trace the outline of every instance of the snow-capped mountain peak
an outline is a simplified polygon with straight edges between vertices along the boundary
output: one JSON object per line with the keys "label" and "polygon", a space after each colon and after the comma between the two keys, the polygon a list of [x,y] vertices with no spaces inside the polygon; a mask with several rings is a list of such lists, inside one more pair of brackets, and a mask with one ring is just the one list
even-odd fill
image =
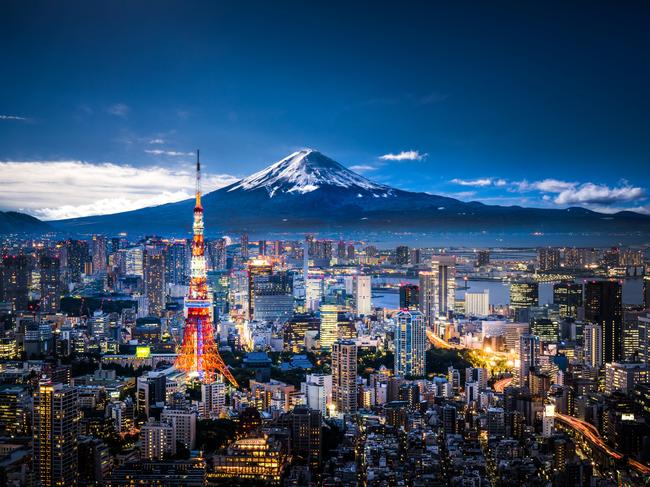
{"label": "snow-capped mountain peak", "polygon": [[314,191],[324,186],[334,186],[359,191],[366,193],[370,192],[377,197],[386,196],[392,192],[390,187],[375,183],[358,174],[346,168],[337,162],[312,149],[303,149],[292,154],[260,171],[249,176],[234,184],[228,191],[243,190],[265,189],[271,197],[279,193],[297,193],[302,194]]}

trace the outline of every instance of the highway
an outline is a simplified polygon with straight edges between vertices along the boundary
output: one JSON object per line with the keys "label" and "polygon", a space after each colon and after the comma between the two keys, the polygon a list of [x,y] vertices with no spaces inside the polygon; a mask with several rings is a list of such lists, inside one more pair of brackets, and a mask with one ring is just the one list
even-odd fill
{"label": "highway", "polygon": [[496,392],[502,393],[506,387],[507,387],[512,383],[513,379],[512,377],[508,377],[499,380],[494,383],[493,388]]}
{"label": "highway", "polygon": [[[555,417],[566,424],[585,437],[590,443],[615,460],[621,460],[624,456],[610,447],[604,442],[596,428],[591,424],[574,417],[566,415],[556,412]],[[628,459],[628,464],[636,471],[644,475],[650,475],[650,467],[647,466],[633,459]]]}

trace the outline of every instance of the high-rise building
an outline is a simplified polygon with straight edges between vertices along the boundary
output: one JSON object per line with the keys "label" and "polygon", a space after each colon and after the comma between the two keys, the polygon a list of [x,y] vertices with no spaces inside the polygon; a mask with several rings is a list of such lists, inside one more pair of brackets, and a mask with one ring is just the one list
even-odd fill
{"label": "high-rise building", "polygon": [[478,317],[484,317],[489,315],[489,290],[485,290],[482,292],[465,292],[465,314],[469,316]]}
{"label": "high-rise building", "polygon": [[409,263],[409,247],[407,246],[398,246],[396,249],[396,256],[395,261],[397,265],[408,265]]}
{"label": "high-rise building", "polygon": [[31,426],[32,401],[29,393],[26,387],[18,385],[7,384],[5,385],[0,385],[0,430],[4,431],[12,436],[25,436],[30,432]]}
{"label": "high-rise building", "polygon": [[531,320],[530,329],[531,334],[538,336],[542,343],[547,344],[555,344],[558,342],[560,327],[559,323],[556,319],[540,317],[536,317]]}
{"label": "high-rise building", "polygon": [[476,267],[484,267],[490,264],[490,251],[488,250],[479,250],[477,252]]}
{"label": "high-rise building", "polygon": [[578,315],[578,310],[583,304],[583,288],[582,284],[573,282],[561,282],[553,285],[553,304],[559,306],[560,318],[569,318],[576,319]]}
{"label": "high-rise building", "polygon": [[424,271],[419,273],[419,309],[423,315],[427,326],[432,327],[436,318],[435,295],[435,277],[432,271]]}
{"label": "high-rise building", "polygon": [[226,385],[221,380],[209,383],[203,383],[201,386],[201,405],[200,409],[202,417],[208,419],[212,417],[217,417],[225,411],[226,405]]}
{"label": "high-rise building", "polygon": [[92,268],[94,274],[106,272],[107,266],[107,241],[105,236],[101,235],[93,235],[91,243],[92,261]]}
{"label": "high-rise building", "polygon": [[332,396],[332,375],[327,375],[320,373],[315,373],[313,374],[306,374],[305,382],[301,386],[301,392],[304,392],[307,404],[311,409],[318,410],[324,416],[327,412],[327,405],[331,402]]}
{"label": "high-rise building", "polygon": [[209,247],[208,245],[211,267],[214,270],[226,270],[227,266],[227,253],[226,240],[223,238],[219,238],[209,242]]}
{"label": "high-rise building", "polygon": [[144,258],[144,252],[142,246],[134,246],[126,249],[126,260],[125,264],[126,270],[126,274],[132,276],[143,276]]}
{"label": "high-rise building", "polygon": [[294,302],[292,284],[291,278],[287,272],[278,272],[271,275],[258,275],[254,277],[253,286],[253,297],[254,304],[253,308],[254,312],[253,319],[261,321],[285,321],[292,315]]}
{"label": "high-rise building", "polygon": [[650,314],[643,316],[639,316],[637,325],[639,340],[638,361],[650,366]]}
{"label": "high-rise building", "polygon": [[85,272],[86,263],[89,261],[89,251],[87,242],[80,240],[67,240],[65,243],[65,249],[67,273],[67,281],[73,283],[81,282],[81,277]]}
{"label": "high-rise building", "polygon": [[351,341],[338,340],[332,346],[332,401],[337,413],[342,414],[354,414],[357,410],[357,348],[355,343]]}
{"label": "high-rise building", "polygon": [[137,378],[136,401],[137,410],[141,414],[149,416],[149,407],[160,402],[164,403],[166,399],[166,376],[160,372],[150,372],[146,375],[143,375]]}
{"label": "high-rise building", "polygon": [[165,408],[162,412],[160,417],[162,422],[167,422],[172,425],[173,437],[173,441],[174,445],[182,445],[189,450],[193,449],[196,441],[196,411],[188,409]]}
{"label": "high-rise building", "polygon": [[362,315],[367,316],[371,314],[372,310],[372,305],[371,301],[372,297],[371,276],[360,275],[355,277],[354,292],[356,311],[357,315]]}
{"label": "high-rise building", "polygon": [[537,282],[531,281],[521,281],[511,283],[510,288],[510,311],[517,321],[528,321],[528,308],[539,306],[539,287]]}
{"label": "high-rise building", "polygon": [[15,256],[7,255],[2,258],[2,265],[0,268],[1,277],[0,288],[1,294],[0,301],[11,303],[13,311],[23,311],[28,309],[30,272],[29,258],[25,255],[19,255]]}
{"label": "high-rise building", "polygon": [[254,317],[255,295],[255,283],[257,279],[263,276],[271,276],[273,273],[273,264],[269,259],[258,258],[250,261],[247,268],[248,276],[248,317],[251,321]]}
{"label": "high-rise building", "polygon": [[336,254],[338,259],[345,259],[346,257],[346,246],[344,241],[340,240],[337,245],[337,252]]}
{"label": "high-rise building", "polygon": [[59,258],[48,256],[41,256],[39,261],[40,275],[40,290],[41,302],[40,307],[41,311],[53,313],[57,312],[59,308],[60,299],[62,292],[60,265]]}
{"label": "high-rise building", "polygon": [[560,268],[560,249],[556,248],[538,248],[538,256],[539,270],[543,272],[548,271],[556,270]]}
{"label": "high-rise building", "polygon": [[311,409],[305,405],[297,405],[290,414],[291,418],[291,453],[309,466],[311,472],[315,474],[320,470],[322,453],[322,414],[320,410]]}
{"label": "high-rise building", "polygon": [[356,254],[354,245],[353,243],[349,243],[347,246],[346,253],[347,251],[347,259],[351,261],[352,261],[356,258]]}
{"label": "high-rise building", "polygon": [[322,349],[329,350],[338,338],[338,332],[339,322],[342,317],[343,309],[339,306],[335,305],[325,304],[320,307],[320,345]]}
{"label": "high-rise building", "polygon": [[433,256],[431,264],[435,283],[435,311],[438,316],[446,316],[454,310],[456,289],[456,276],[455,257],[451,256]]}
{"label": "high-rise building", "polygon": [[162,249],[150,246],[145,248],[144,257],[144,283],[145,295],[147,299],[149,308],[149,315],[160,316],[163,312],[165,308],[165,261]]}
{"label": "high-rise building", "polygon": [[187,285],[189,278],[189,266],[190,258],[188,244],[183,240],[174,242],[167,246],[164,253],[165,271],[165,284],[183,285]]}
{"label": "high-rise building", "polygon": [[650,309],[650,275],[645,275],[643,279],[643,303],[644,307],[646,310]]}
{"label": "high-rise building", "polygon": [[248,260],[249,256],[249,238],[247,233],[243,233],[240,238],[240,254],[243,261],[244,261]]}
{"label": "high-rise building", "polygon": [[296,352],[297,352],[305,346],[305,334],[309,331],[313,331],[318,332],[320,329],[320,320],[312,314],[294,314],[285,324],[283,329],[284,335],[284,348]]}
{"label": "high-rise building", "polygon": [[586,284],[585,295],[585,318],[587,322],[601,325],[603,334],[603,362],[607,363],[620,361],[623,353],[622,347],[623,343],[622,287],[618,281],[591,281]]}
{"label": "high-rise building", "polygon": [[265,240],[259,240],[258,243],[258,255],[261,256],[266,256],[268,255],[267,250],[267,241]]}
{"label": "high-rise building", "polygon": [[174,433],[172,424],[166,421],[160,421],[150,418],[141,428],[140,433],[140,437],[142,445],[141,452],[141,459],[148,460],[160,461],[176,452],[176,445],[174,441]]}
{"label": "high-rise building", "polygon": [[77,484],[78,472],[78,456],[79,412],[78,393],[76,388],[60,384],[42,381],[34,395],[33,438],[33,448],[34,474],[39,485],[43,487],[58,486],[73,486]]}
{"label": "high-rise building", "polygon": [[519,370],[519,383],[522,387],[528,385],[528,378],[531,367],[536,367],[540,351],[540,342],[539,337],[529,334],[524,334],[520,336],[519,347],[519,359],[520,363]]}
{"label": "high-rise building", "polygon": [[426,348],[427,344],[426,327],[422,313],[418,311],[410,311],[402,310],[395,315],[395,374],[403,376],[424,376],[426,373]]}
{"label": "high-rise building", "polygon": [[419,286],[412,284],[405,284],[400,286],[399,292],[400,294],[400,302],[399,307],[403,310],[407,309],[411,310],[415,310],[419,308]]}
{"label": "high-rise building", "polygon": [[595,323],[588,323],[583,328],[584,356],[585,362],[592,367],[599,368],[603,363],[603,342],[602,325]]}

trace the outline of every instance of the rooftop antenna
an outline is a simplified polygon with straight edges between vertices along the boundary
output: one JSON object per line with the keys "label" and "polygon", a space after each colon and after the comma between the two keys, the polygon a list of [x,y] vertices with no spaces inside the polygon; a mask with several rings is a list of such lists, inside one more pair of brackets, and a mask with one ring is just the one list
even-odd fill
{"label": "rooftop antenna", "polygon": [[200,154],[198,148],[196,151],[196,205],[198,208],[201,204],[201,177]]}

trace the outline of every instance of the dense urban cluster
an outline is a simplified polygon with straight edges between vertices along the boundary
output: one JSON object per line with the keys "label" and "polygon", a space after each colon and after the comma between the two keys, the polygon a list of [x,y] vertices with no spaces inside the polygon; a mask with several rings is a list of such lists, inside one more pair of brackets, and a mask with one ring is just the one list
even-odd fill
{"label": "dense urban cluster", "polygon": [[192,239],[95,235],[61,240],[54,235],[4,238],[0,274],[0,484],[12,486],[242,485],[329,486],[592,486],[643,485],[650,475],[650,280],[643,275],[648,262],[643,250],[626,248],[586,248],[492,249],[392,247],[360,241],[329,240],[310,235],[292,240],[253,240],[245,235],[204,240],[211,321],[219,356],[232,379],[191,374],[177,366],[187,320],[188,287],[192,274]]}

